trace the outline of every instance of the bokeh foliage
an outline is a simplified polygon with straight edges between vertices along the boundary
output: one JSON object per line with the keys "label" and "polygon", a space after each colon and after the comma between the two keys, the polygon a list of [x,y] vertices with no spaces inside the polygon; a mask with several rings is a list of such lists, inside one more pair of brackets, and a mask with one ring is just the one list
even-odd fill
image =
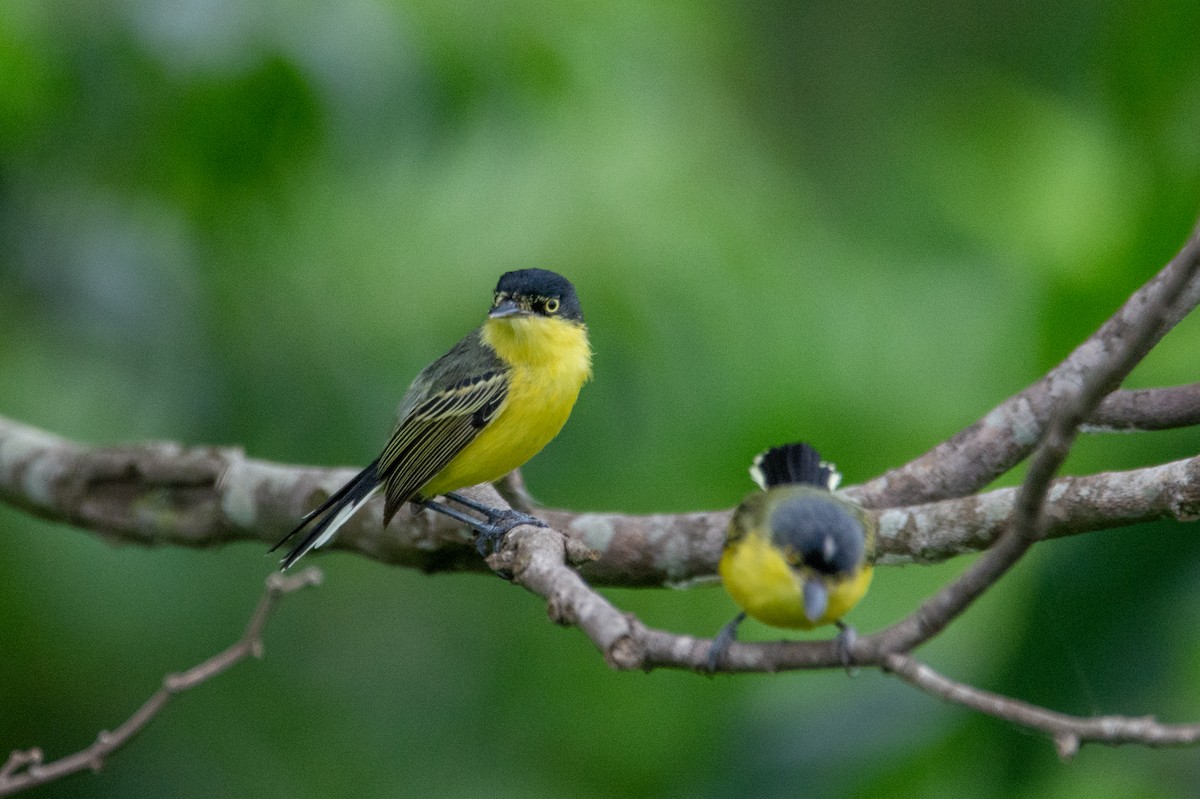
{"label": "bokeh foliage", "polygon": [[[565,432],[525,472],[545,502],[582,509],[677,510],[730,506],[749,488],[744,465],[763,446],[802,437],[820,446],[854,482],[906,460],[962,427],[1058,361],[1175,251],[1194,221],[1200,184],[1200,6],[1192,2],[644,3],[299,2],[6,0],[0,7],[0,412],[85,441],[155,438],[242,445],[252,455],[292,462],[363,463],[376,452],[407,380],[480,318],[498,273],[529,264],[559,269],[577,282],[596,345],[596,373]],[[267,635],[268,655],[183,698],[99,775],[82,775],[40,791],[42,796],[1068,796],[1179,796],[1200,790],[1196,753],[1090,749],[1065,768],[1044,740],[936,703],[877,673],[728,678],[610,673],[581,635],[552,627],[535,599],[493,578],[415,575],[343,555],[322,556],[327,586],[289,600]],[[234,640],[272,563],[251,545],[210,552],[126,549],[0,508],[0,749],[40,744],[50,757],[74,750],[133,710],[165,672],[190,665]],[[1074,712],[1158,713],[1169,720],[1200,718],[1199,561],[1190,527],[1165,523],[1044,545],[924,654],[953,675]],[[720,590],[611,592],[651,623],[708,635],[734,611]],[[1200,433],[1086,438],[1068,465],[1075,472],[1128,468],[1195,454]],[[883,570],[851,621],[867,631],[901,615],[963,565]],[[1138,387],[1195,380],[1200,322],[1188,319],[1133,376]]]}

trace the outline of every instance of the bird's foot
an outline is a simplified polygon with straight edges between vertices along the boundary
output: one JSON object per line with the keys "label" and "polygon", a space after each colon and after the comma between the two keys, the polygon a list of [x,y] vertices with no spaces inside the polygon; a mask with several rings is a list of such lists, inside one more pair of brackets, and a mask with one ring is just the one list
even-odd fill
{"label": "bird's foot", "polygon": [[477,534],[476,539],[476,548],[480,555],[485,557],[489,554],[498,550],[506,534],[515,527],[527,524],[543,527],[548,526],[545,522],[531,515],[512,509],[492,509],[491,513],[486,514],[488,518],[487,522],[476,524],[474,528]]}
{"label": "bird's foot", "polygon": [[471,527],[476,533],[476,550],[484,557],[498,549],[505,535],[515,527],[526,524],[545,527],[546,523],[531,515],[511,509],[501,509],[488,506],[454,492],[448,492],[445,497],[485,516],[487,520],[480,520],[464,512],[440,503],[429,500],[422,503],[424,507],[447,515]]}
{"label": "bird's foot", "polygon": [[704,670],[710,675],[716,672],[721,659],[728,648],[737,638],[737,629],[746,616],[745,612],[741,612],[722,628],[711,644],[705,663]]}
{"label": "bird's foot", "polygon": [[840,631],[834,640],[839,658],[850,676],[855,676],[858,671],[853,662],[852,649],[857,640],[858,634],[854,627],[839,620],[835,624]]}

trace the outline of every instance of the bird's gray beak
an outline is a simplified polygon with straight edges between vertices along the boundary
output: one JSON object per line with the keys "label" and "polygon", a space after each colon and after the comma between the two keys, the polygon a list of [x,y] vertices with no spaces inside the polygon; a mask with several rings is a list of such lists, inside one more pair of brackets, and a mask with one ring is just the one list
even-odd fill
{"label": "bird's gray beak", "polygon": [[818,579],[811,578],[804,581],[803,589],[804,613],[809,622],[816,623],[824,614],[828,605],[828,592],[823,582]]}
{"label": "bird's gray beak", "polygon": [[509,298],[503,300],[489,311],[488,317],[494,319],[502,318],[519,315],[526,315],[529,313],[524,309],[513,299]]}

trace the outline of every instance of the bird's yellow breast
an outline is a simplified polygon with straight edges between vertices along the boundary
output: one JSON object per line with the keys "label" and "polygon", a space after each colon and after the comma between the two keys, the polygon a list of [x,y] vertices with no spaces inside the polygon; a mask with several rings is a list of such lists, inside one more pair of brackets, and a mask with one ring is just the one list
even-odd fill
{"label": "bird's yellow breast", "polygon": [[591,375],[591,353],[585,325],[550,317],[522,316],[487,320],[483,327],[482,338],[511,369],[506,397],[495,417],[446,467],[421,490],[422,496],[431,497],[463,487],[498,479],[527,461],[556,436],[566,422],[582,386]]}
{"label": "bird's yellow breast", "polygon": [[753,618],[773,626],[801,629],[810,629],[835,622],[855,605],[866,592],[873,574],[873,568],[867,563],[852,574],[819,578],[824,580],[828,591],[828,605],[825,613],[814,622],[807,618],[804,611],[802,578],[786,560],[779,548],[772,546],[760,530],[751,530],[741,539],[728,543],[720,561],[718,570],[724,585],[735,602]]}

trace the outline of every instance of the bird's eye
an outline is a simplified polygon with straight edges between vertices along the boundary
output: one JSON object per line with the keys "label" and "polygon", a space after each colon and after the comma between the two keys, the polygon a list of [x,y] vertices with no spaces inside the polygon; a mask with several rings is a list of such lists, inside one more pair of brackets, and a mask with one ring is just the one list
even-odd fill
{"label": "bird's eye", "polygon": [[560,305],[560,301],[556,298],[550,298],[545,301],[544,309],[547,313],[552,314],[556,313],[559,309]]}

